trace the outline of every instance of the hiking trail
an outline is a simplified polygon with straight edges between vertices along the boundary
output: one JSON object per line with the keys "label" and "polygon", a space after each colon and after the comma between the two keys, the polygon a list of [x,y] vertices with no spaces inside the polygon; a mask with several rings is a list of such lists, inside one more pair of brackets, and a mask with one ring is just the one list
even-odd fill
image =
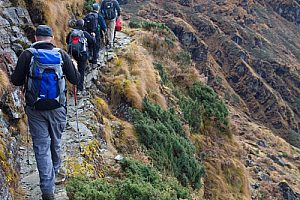
{"label": "hiking trail", "polygon": [[[92,65],[88,65],[85,79],[85,83],[87,94],[78,97],[78,119],[81,145],[85,146],[94,139],[97,139],[101,144],[100,154],[104,161],[105,162],[110,162],[114,161],[114,154],[107,149],[106,141],[99,139],[99,136],[96,137],[88,127],[89,123],[99,127],[104,126],[95,120],[95,107],[92,102],[92,98],[91,93],[93,89],[93,82],[97,77],[99,73],[105,73],[105,68],[110,66],[106,63],[111,61],[116,56],[116,52],[108,52],[108,56],[105,52],[105,50],[101,50],[96,69],[92,69]],[[21,178],[20,183],[21,187],[24,192],[24,198],[27,200],[34,200],[41,199],[41,192],[39,186],[39,178],[31,142],[27,147],[27,143],[22,144],[19,149],[20,161],[20,170]],[[69,95],[68,98],[67,123],[69,124],[62,135],[61,146],[62,166],[66,171],[71,170],[68,166],[69,158],[76,159],[75,162],[80,163],[82,162],[82,158],[80,155],[76,122],[76,108],[74,102],[74,97]],[[131,40],[129,36],[121,32],[116,32],[115,49],[124,49],[126,45],[130,43]],[[55,200],[64,200],[68,199],[64,184],[56,185],[55,196]],[[27,149],[28,147],[30,164],[27,164]]]}

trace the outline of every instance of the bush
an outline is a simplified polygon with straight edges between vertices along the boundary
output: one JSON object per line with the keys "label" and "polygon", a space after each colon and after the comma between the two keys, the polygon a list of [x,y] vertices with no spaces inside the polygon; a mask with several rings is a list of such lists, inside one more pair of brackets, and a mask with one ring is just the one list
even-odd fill
{"label": "bush", "polygon": [[192,57],[190,53],[186,51],[181,51],[177,56],[176,54],[176,58],[180,65],[183,66],[190,66],[192,63]]}
{"label": "bush", "polygon": [[96,4],[96,0],[85,0],[84,7],[85,14],[86,13],[93,11],[92,10],[92,6],[95,2]]}
{"label": "bush", "polygon": [[134,160],[125,159],[120,162],[122,171],[122,176],[113,178],[109,181],[105,179],[92,180],[80,178],[72,178],[70,182],[68,183],[66,188],[70,199],[80,200],[78,199],[95,200],[148,200],[155,199],[166,200],[189,199],[189,190],[181,186],[176,179],[164,176],[154,169],[146,165]]}
{"label": "bush", "polygon": [[193,100],[191,97],[183,95],[180,91],[177,90],[173,93],[175,93],[175,96],[177,96],[179,100],[179,105],[181,110],[183,114],[183,118],[187,121],[192,132],[197,133],[199,132],[203,125],[203,115],[204,109],[200,102],[196,100]]}
{"label": "bush", "polygon": [[160,106],[156,105],[145,99],[143,103],[143,110],[142,112],[135,110],[133,114],[134,125],[137,133],[138,133],[140,142],[147,147],[156,167],[161,171],[165,171],[165,170],[175,176],[181,183],[184,186],[190,185],[194,188],[200,188],[201,184],[200,178],[202,177],[204,173],[202,165],[195,159],[194,155],[195,149],[189,140],[186,135],[182,126],[182,122],[176,117],[174,110],[170,109],[165,111]]}
{"label": "bush", "polygon": [[166,85],[168,82],[169,84],[168,76],[165,70],[163,65],[160,63],[154,63],[155,69],[158,70],[160,76],[163,84]]}
{"label": "bush", "polygon": [[292,130],[288,132],[286,139],[287,142],[294,146],[298,148],[300,148],[300,133]]}
{"label": "bush", "polygon": [[229,113],[225,104],[224,103],[218,96],[211,87],[203,85],[204,84],[199,83],[195,83],[189,90],[189,96],[194,100],[198,101],[203,105],[204,109],[204,117],[211,118],[216,118],[219,125],[228,125],[228,115]]}
{"label": "bush", "polygon": [[204,85],[200,83],[195,83],[188,91],[188,95],[184,95],[178,90],[174,91],[175,96],[179,99],[179,105],[183,113],[183,117],[188,123],[192,131],[195,133],[199,132],[203,126],[205,120],[215,120],[219,128],[222,129],[223,126],[228,126],[228,111],[224,103],[213,90],[211,87]]}

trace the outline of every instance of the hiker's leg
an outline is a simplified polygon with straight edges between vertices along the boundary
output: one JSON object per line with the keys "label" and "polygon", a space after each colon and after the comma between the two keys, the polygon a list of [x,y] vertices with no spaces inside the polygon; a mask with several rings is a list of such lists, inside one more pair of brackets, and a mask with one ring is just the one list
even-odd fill
{"label": "hiker's leg", "polygon": [[37,166],[39,172],[40,182],[40,186],[42,193],[53,193],[55,188],[54,183],[54,170],[52,161],[51,156],[50,145],[51,141],[50,136],[48,131],[49,123],[45,117],[43,116],[42,112],[33,109],[29,107],[26,107],[26,113],[28,117],[28,122],[29,128],[32,138],[33,144],[33,148],[35,155]]}
{"label": "hiker's leg", "polygon": [[84,79],[86,66],[87,60],[87,54],[82,54],[82,55],[78,62],[78,70],[80,74],[80,81],[77,87],[78,90],[83,91],[84,85]]}
{"label": "hiker's leg", "polygon": [[99,56],[100,44],[100,34],[101,33],[97,32],[95,37],[96,41],[96,43],[93,48],[93,57],[92,62],[93,64],[97,64],[97,60]]}
{"label": "hiker's leg", "polygon": [[116,19],[112,19],[114,20],[110,20],[107,22],[108,26],[107,30],[109,44],[112,48],[113,47],[114,33],[116,23]]}
{"label": "hiker's leg", "polygon": [[52,110],[50,110],[47,114],[47,116],[49,120],[49,131],[51,139],[51,150],[53,165],[54,170],[56,174],[57,174],[61,166],[61,154],[60,156],[61,148],[61,137],[66,125],[66,110],[64,107],[62,107]]}

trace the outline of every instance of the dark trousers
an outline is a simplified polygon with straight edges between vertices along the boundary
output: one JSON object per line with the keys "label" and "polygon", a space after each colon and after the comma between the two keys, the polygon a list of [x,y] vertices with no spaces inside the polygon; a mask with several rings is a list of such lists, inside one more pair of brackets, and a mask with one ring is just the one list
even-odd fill
{"label": "dark trousers", "polygon": [[100,39],[101,37],[100,32],[97,32],[95,38],[96,42],[93,47],[93,51],[92,64],[97,64],[97,60],[99,56],[100,46]]}
{"label": "dark trousers", "polygon": [[84,79],[86,66],[87,64],[88,57],[87,53],[81,53],[81,55],[73,55],[74,58],[77,62],[78,66],[78,70],[80,74],[80,81],[78,85],[77,86],[77,90],[78,90],[82,91],[83,89]]}

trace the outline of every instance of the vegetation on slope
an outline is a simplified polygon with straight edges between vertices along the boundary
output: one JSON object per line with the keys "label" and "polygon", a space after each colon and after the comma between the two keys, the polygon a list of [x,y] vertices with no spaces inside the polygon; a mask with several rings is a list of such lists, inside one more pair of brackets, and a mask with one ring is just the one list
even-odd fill
{"label": "vegetation on slope", "polygon": [[67,187],[67,189],[70,199],[79,200],[83,199],[90,200],[100,199],[105,200],[154,200],[158,199],[163,200],[189,199],[189,190],[180,185],[176,179],[163,175],[158,171],[151,167],[134,160],[125,159],[120,162],[122,172],[111,179],[104,179],[90,180],[82,178],[74,178]]}

